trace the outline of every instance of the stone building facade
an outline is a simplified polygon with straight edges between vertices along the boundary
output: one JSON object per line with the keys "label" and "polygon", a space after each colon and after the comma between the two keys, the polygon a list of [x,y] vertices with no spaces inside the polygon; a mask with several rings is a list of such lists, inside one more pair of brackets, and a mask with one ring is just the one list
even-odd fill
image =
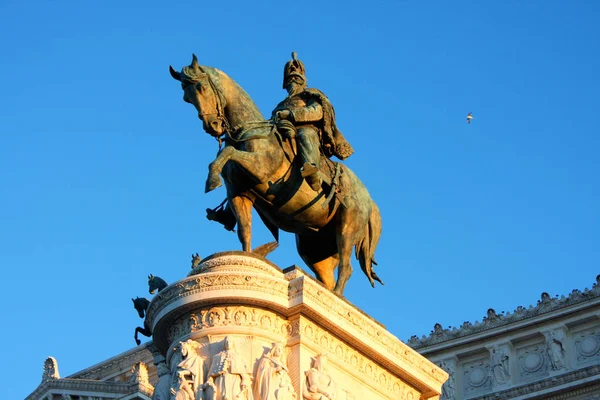
{"label": "stone building facade", "polygon": [[458,328],[445,329],[437,323],[430,335],[419,338],[413,335],[407,343],[413,348],[448,372],[449,378],[442,388],[441,400],[543,399],[548,400],[600,400],[600,275],[591,289],[575,290],[567,296],[553,297],[543,292],[536,306],[520,307],[511,313],[497,313],[491,308],[481,322],[470,323],[466,322]]}

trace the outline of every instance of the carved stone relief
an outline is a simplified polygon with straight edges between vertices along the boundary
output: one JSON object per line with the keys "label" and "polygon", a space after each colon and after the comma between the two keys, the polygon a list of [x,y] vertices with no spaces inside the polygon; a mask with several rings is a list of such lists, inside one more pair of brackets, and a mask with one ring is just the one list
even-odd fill
{"label": "carved stone relief", "polygon": [[550,366],[551,370],[556,371],[567,369],[567,361],[566,340],[565,333],[561,330],[552,330],[544,333],[546,338],[546,346],[545,350]]}
{"label": "carved stone relief", "polygon": [[334,400],[337,396],[337,385],[327,371],[327,356],[324,354],[320,354],[315,357],[312,368],[305,372],[306,380],[305,384],[303,387],[303,398],[306,400]]}
{"label": "carved stone relief", "polygon": [[173,399],[190,400],[194,400],[202,398],[202,385],[204,382],[204,360],[199,351],[201,348],[200,344],[192,340],[178,343],[171,358],[171,385],[170,392]]}
{"label": "carved stone relief", "polygon": [[208,328],[220,326],[240,326],[258,328],[276,334],[285,338],[291,336],[293,332],[292,324],[284,318],[273,312],[262,309],[243,306],[233,306],[229,307],[214,307],[198,311],[177,319],[171,326],[167,334],[168,341],[172,342],[178,338]]}
{"label": "carved stone relief", "polygon": [[370,381],[376,387],[383,391],[386,391],[395,398],[400,399],[407,399],[411,396],[418,399],[419,395],[417,391],[399,379],[391,375],[384,369],[326,331],[314,324],[304,319],[302,319],[299,325],[299,334],[303,335],[306,340],[315,344],[323,353],[327,353],[329,358],[334,359],[353,369],[363,376],[365,381]]}
{"label": "carved stone relief", "polygon": [[447,359],[449,360],[444,360],[439,363],[440,368],[447,372],[449,376],[447,381],[443,384],[441,393],[440,400],[456,400],[456,384],[455,375],[456,363],[454,359]]}
{"label": "carved stone relief", "polygon": [[291,379],[288,373],[288,369],[283,359],[283,346],[279,343],[275,343],[271,349],[259,359],[254,380],[254,400],[293,400],[298,397],[294,391]]}
{"label": "carved stone relief", "polygon": [[489,359],[481,359],[479,360],[470,362],[463,365],[463,393],[468,396],[469,395],[489,391],[492,386],[492,379],[490,375],[491,370],[490,361]]}
{"label": "carved stone relief", "polygon": [[50,380],[60,379],[60,376],[56,359],[53,357],[48,357],[44,363],[44,368],[42,378],[42,382]]}
{"label": "carved stone relief", "polygon": [[252,372],[241,353],[237,351],[234,341],[228,336],[223,339],[222,350],[213,356],[208,370],[207,381],[201,386],[204,390],[204,399],[211,400],[227,400],[231,399],[242,400],[253,400],[252,385]]}
{"label": "carved stone relief", "polygon": [[596,328],[596,329],[587,330],[583,332],[579,332],[575,337],[575,345],[577,353],[577,359],[578,363],[586,363],[592,360],[600,359],[600,329]]}
{"label": "carved stone relief", "polygon": [[495,385],[503,385],[509,382],[510,378],[510,371],[509,364],[510,358],[508,349],[504,346],[494,346],[490,351],[491,375],[493,379]]}
{"label": "carved stone relief", "polygon": [[548,363],[545,356],[546,348],[546,343],[536,343],[536,344],[524,347],[517,350],[517,357],[519,369],[519,377],[521,380],[525,380],[546,375],[548,371]]}
{"label": "carved stone relief", "polygon": [[456,381],[455,377],[456,365],[456,359],[454,358],[443,360],[437,363],[438,366],[448,373],[448,380],[444,383],[442,387],[442,391],[440,396],[440,400],[455,400],[456,396]]}
{"label": "carved stone relief", "polygon": [[142,362],[137,362],[131,369],[132,374],[130,378],[130,383],[138,383],[150,386],[148,375],[148,371],[146,365]]}
{"label": "carved stone relief", "polygon": [[171,372],[164,361],[157,364],[157,371],[159,379],[154,389],[152,400],[170,400],[171,376]]}
{"label": "carved stone relief", "polygon": [[384,327],[361,315],[352,307],[343,302],[338,301],[334,293],[322,289],[322,287],[309,283],[299,288],[300,282],[295,282],[290,285],[290,295],[296,290],[303,290],[303,296],[318,303],[330,312],[347,321],[357,329],[368,337],[386,348],[397,357],[401,358],[439,382],[445,380],[445,376],[438,368],[431,368],[432,363],[408,350],[411,348],[399,340],[387,331]]}

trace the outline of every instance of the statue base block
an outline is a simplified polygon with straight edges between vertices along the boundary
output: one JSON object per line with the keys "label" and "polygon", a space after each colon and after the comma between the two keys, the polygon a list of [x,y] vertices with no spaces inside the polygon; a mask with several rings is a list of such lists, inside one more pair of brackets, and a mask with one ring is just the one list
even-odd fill
{"label": "statue base block", "polygon": [[263,400],[307,399],[311,400],[342,399],[438,399],[448,374],[400,341],[377,322],[296,267],[282,270],[262,257],[242,252],[224,252],[207,257],[184,279],[170,285],[155,296],[147,310],[146,325],[151,328],[156,349],[155,362],[159,368],[160,379],[155,390],[168,391],[183,399],[222,399],[227,398]]}

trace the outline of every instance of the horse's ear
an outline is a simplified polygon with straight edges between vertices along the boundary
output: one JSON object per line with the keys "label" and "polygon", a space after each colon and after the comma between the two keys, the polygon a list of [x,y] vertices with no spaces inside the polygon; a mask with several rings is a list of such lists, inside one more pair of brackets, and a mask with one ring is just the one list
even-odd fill
{"label": "horse's ear", "polygon": [[195,69],[197,69],[199,67],[198,60],[195,54],[192,54],[192,62],[190,66]]}
{"label": "horse's ear", "polygon": [[172,77],[176,80],[181,81],[181,78],[180,73],[175,70],[174,70],[172,66],[169,66],[170,73]]}
{"label": "horse's ear", "polygon": [[150,273],[148,276],[148,279],[152,279],[153,277],[152,273],[151,275]]}
{"label": "horse's ear", "polygon": [[132,300],[135,304],[135,301],[132,297]]}

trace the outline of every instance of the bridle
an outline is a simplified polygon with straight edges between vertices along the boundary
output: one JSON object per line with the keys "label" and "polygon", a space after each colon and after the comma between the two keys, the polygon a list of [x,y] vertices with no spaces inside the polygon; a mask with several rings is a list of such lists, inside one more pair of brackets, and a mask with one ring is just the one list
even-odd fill
{"label": "bridle", "polygon": [[221,121],[223,127],[224,133],[215,137],[219,144],[219,148],[221,148],[224,134],[231,137],[231,126],[225,114],[226,100],[208,73],[202,69],[199,65],[198,67],[204,76],[200,79],[185,75],[185,81],[193,84],[200,83],[205,78],[208,82],[215,98],[215,111],[211,112],[199,112],[198,115],[205,122],[204,116],[216,115],[217,120]]}
{"label": "bridle", "polygon": [[221,121],[224,132],[218,136],[214,136],[219,145],[220,150],[224,141],[228,141],[238,143],[250,140],[267,138],[270,134],[264,135],[253,135],[246,138],[242,137],[248,132],[255,129],[273,125],[273,121],[269,120],[263,121],[248,121],[236,126],[232,128],[230,123],[225,114],[225,108],[227,104],[226,100],[222,92],[220,91],[211,77],[199,64],[198,68],[203,75],[199,78],[193,77],[186,75],[184,80],[192,84],[200,83],[205,79],[207,80],[215,98],[215,110],[210,112],[199,112],[198,116],[205,122],[204,116],[216,115],[217,120]]}

